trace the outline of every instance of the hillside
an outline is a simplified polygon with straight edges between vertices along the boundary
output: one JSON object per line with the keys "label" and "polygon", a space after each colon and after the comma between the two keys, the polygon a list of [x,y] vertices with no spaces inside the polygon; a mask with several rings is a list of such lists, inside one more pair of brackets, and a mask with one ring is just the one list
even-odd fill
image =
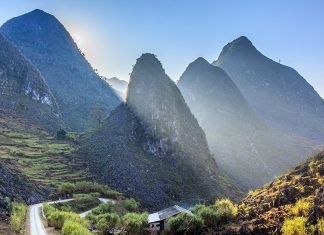
{"label": "hillside", "polygon": [[255,110],[271,127],[290,134],[304,137],[314,142],[324,144],[324,124],[323,120],[324,114],[324,101],[307,81],[296,71],[289,67],[274,61],[261,54],[246,37],[240,37],[225,46],[217,59],[213,64],[222,68],[233,80],[249,103]]}
{"label": "hillside", "polygon": [[51,193],[55,193],[58,186],[65,182],[72,182],[88,180],[92,180],[94,178],[87,170],[86,164],[72,154],[77,147],[71,140],[59,140],[50,135],[43,129],[36,125],[32,125],[18,116],[0,109],[0,218],[4,219],[8,214],[10,202],[24,202],[28,204],[43,201],[48,199]]}
{"label": "hillside", "polygon": [[177,87],[165,73],[160,62],[151,54],[143,54],[137,61],[132,73],[128,89],[128,94],[126,104],[120,105],[95,132],[84,136],[79,153],[89,162],[90,170],[104,182],[122,192],[139,200],[145,207],[153,209],[161,208],[175,202],[180,201],[192,204],[201,199],[210,199],[216,197],[230,197],[237,200],[240,194],[237,188],[221,173],[209,152],[204,133],[191,113]]}
{"label": "hillside", "polygon": [[82,131],[97,124],[97,120],[91,114],[96,109],[102,109],[106,117],[111,110],[121,102],[108,84],[101,79],[95,72],[75,43],[69,33],[59,21],[53,16],[41,10],[35,10],[26,14],[14,18],[8,21],[0,27],[0,31],[7,38],[39,69],[47,83],[59,106],[63,120],[69,130],[78,131]]}
{"label": "hillside", "polygon": [[[239,206],[240,212],[240,217],[243,222],[242,228],[254,234],[265,233],[263,234],[278,233],[281,229],[284,221],[290,219],[298,217],[304,217],[306,221],[305,225],[308,230],[307,234],[311,234],[312,227],[320,220],[324,218],[324,150],[312,157],[304,163],[298,166],[292,171],[281,176],[276,180],[260,189],[250,193],[242,202]],[[324,224],[322,227],[322,232],[324,232]]]}
{"label": "hillside", "polygon": [[25,120],[38,125],[48,130],[53,132],[57,130],[60,124],[59,117],[59,110],[55,100],[38,70],[7,40],[0,34],[0,93],[1,97],[0,102],[0,111],[4,110],[8,113],[12,113],[21,117],[24,117]]}
{"label": "hillside", "polygon": [[259,187],[284,170],[286,165],[280,155],[271,138],[271,131],[252,109],[231,79],[221,68],[212,65],[202,58],[198,58],[188,66],[178,82],[178,86],[192,112],[196,116],[206,135],[211,151],[220,167],[223,170],[237,182],[240,187],[246,190]]}

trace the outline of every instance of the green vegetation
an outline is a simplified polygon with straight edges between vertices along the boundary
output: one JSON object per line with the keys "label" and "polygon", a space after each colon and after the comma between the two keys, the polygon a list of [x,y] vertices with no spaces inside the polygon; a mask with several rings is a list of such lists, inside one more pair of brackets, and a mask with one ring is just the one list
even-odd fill
{"label": "green vegetation", "polygon": [[91,233],[88,229],[77,222],[69,220],[66,220],[64,224],[62,230],[62,235],[91,235],[94,233]]}
{"label": "green vegetation", "polygon": [[58,210],[69,212],[81,213],[85,211],[89,210],[96,207],[101,203],[99,199],[96,197],[91,196],[93,195],[83,195],[81,196],[80,196],[71,201],[53,204],[53,207],[57,209]]}
{"label": "green vegetation", "polygon": [[193,234],[198,233],[202,230],[203,226],[203,221],[199,216],[191,215],[190,215],[186,213],[180,213],[179,215],[170,218],[169,221],[171,232],[175,234]]}
{"label": "green vegetation", "polygon": [[286,219],[281,230],[283,235],[304,235],[308,234],[306,228],[306,218],[302,217],[295,217],[297,218],[290,219]]}
{"label": "green vegetation", "polygon": [[62,229],[62,234],[65,235],[88,235],[92,234],[88,229],[89,225],[88,221],[80,217],[78,214],[70,212],[62,211],[58,210],[54,207],[52,205],[44,204],[43,207],[44,215],[46,216],[47,222],[49,227],[53,227],[56,229]]}
{"label": "green vegetation", "polygon": [[98,193],[99,196],[115,199],[122,196],[122,194],[114,190],[113,190],[107,186],[101,185],[95,182],[89,181],[80,181],[73,184],[74,183],[62,183],[59,187],[59,192],[62,196],[69,197],[73,195],[74,194],[83,194]]}
{"label": "green vegetation", "polygon": [[[63,183],[68,182],[74,183],[72,182],[85,181],[93,178],[86,169],[85,162],[76,157],[72,154],[77,147],[75,144],[67,140],[59,140],[50,136],[50,135],[37,129],[37,132],[34,133],[22,127],[16,127],[4,128],[0,126],[0,160],[10,160],[12,166],[15,166],[16,170],[26,177],[41,184],[53,187],[57,187]],[[13,126],[17,124],[9,124]]]}
{"label": "green vegetation", "polygon": [[140,204],[134,199],[132,197],[131,199],[127,199],[122,202],[124,202],[124,206],[126,209],[127,210],[132,212],[136,211],[139,207]]}
{"label": "green vegetation", "polygon": [[145,227],[146,229],[147,224],[148,214],[146,213],[138,214],[140,213],[128,213],[124,215],[122,219],[123,220],[123,224],[126,230],[131,234],[143,234]]}
{"label": "green vegetation", "polygon": [[12,206],[10,217],[10,225],[13,231],[17,234],[19,234],[22,229],[24,228],[24,224],[26,217],[27,207],[25,204],[17,203],[13,203]]}
{"label": "green vegetation", "polygon": [[299,199],[295,204],[290,210],[292,215],[297,216],[308,216],[308,214],[311,208],[313,203],[308,200],[304,199]]}

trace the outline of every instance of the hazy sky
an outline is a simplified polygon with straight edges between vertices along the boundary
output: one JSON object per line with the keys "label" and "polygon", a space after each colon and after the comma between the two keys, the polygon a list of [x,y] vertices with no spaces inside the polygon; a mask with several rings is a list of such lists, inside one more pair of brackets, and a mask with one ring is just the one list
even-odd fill
{"label": "hazy sky", "polygon": [[324,95],[324,0],[263,0],[226,0],[221,1],[213,0],[51,0],[0,0],[0,24],[13,17],[38,8],[53,14],[63,23],[73,36],[94,68],[98,69],[100,74],[110,77],[116,76],[127,81],[136,59],[144,52],[150,52],[156,54],[161,61],[168,74],[173,80],[177,80],[188,64],[200,56],[204,57],[211,62],[217,58],[222,48],[225,44],[242,35],[246,35],[262,53],[274,60],[281,62],[294,68],[311,83],[323,98]]}

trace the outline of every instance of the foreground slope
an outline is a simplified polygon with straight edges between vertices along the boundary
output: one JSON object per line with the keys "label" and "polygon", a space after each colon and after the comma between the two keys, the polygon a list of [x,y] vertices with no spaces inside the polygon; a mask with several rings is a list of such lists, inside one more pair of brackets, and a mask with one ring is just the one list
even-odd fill
{"label": "foreground slope", "polygon": [[276,62],[266,57],[258,51],[246,37],[240,37],[225,46],[217,59],[213,64],[220,67],[226,71],[233,80],[249,103],[257,112],[270,126],[293,135],[304,137],[314,142],[324,143],[324,101],[307,81],[293,69],[289,67]]}
{"label": "foreground slope", "polygon": [[249,105],[229,76],[220,68],[212,65],[211,66],[204,58],[199,58],[190,64],[180,78],[178,86],[188,105],[205,131],[211,152],[215,154],[215,158],[219,165],[228,175],[232,176],[239,185],[246,190],[262,186],[266,182],[283,170],[284,163],[279,157],[280,155],[272,142],[269,134],[271,131],[256,114]]}
{"label": "foreground slope", "polygon": [[[324,222],[324,151],[321,151],[290,172],[283,175],[276,180],[260,189],[250,193],[242,202],[239,207],[240,209],[240,216],[243,222],[242,226],[242,230],[248,231],[252,234],[279,234],[285,221],[299,217],[305,218],[304,227],[308,230],[307,234],[312,234],[316,229],[320,227],[319,221]],[[321,224],[322,232],[324,232],[324,224]]]}
{"label": "foreground slope", "polygon": [[57,131],[59,124],[59,110],[55,100],[38,70],[6,39],[0,34],[0,110],[3,110],[10,114],[11,113],[25,118],[25,120],[51,131]]}
{"label": "foreground slope", "polygon": [[230,197],[236,200],[240,194],[237,189],[225,176],[221,174],[209,152],[204,133],[191,113],[177,87],[165,73],[160,62],[151,54],[143,54],[137,61],[131,76],[126,104],[120,105],[108,118],[99,129],[83,138],[82,145],[80,152],[87,160],[93,173],[110,186],[137,198],[148,208],[161,208],[176,201],[186,202],[191,204],[200,199],[210,199],[216,197]]}
{"label": "foreground slope", "polygon": [[3,25],[0,30],[11,42],[19,48],[22,52],[41,72],[56,100],[61,110],[63,120],[70,130],[81,131],[96,124],[96,120],[92,117],[91,113],[94,108],[104,109],[106,115],[121,102],[108,84],[101,79],[94,71],[62,24],[53,16],[40,10],[35,10],[28,13],[10,20]]}

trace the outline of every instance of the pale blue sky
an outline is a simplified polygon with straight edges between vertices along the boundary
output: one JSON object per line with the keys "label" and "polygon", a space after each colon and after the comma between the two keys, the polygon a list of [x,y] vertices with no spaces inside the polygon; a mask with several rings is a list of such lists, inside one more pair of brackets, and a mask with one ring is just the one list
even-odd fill
{"label": "pale blue sky", "polygon": [[217,58],[222,48],[225,44],[242,35],[246,35],[262,53],[277,61],[281,59],[282,63],[294,68],[312,84],[322,97],[324,96],[324,1],[320,0],[263,0],[228,0],[224,1],[210,0],[85,0],[16,0],[4,1],[0,0],[0,24],[13,17],[38,8],[55,15],[66,27],[76,39],[93,67],[98,69],[101,74],[110,77],[115,76],[128,81],[128,76],[136,59],[144,52],[151,52],[157,55],[172,79],[177,80],[188,64],[200,56],[204,57],[211,62]]}

